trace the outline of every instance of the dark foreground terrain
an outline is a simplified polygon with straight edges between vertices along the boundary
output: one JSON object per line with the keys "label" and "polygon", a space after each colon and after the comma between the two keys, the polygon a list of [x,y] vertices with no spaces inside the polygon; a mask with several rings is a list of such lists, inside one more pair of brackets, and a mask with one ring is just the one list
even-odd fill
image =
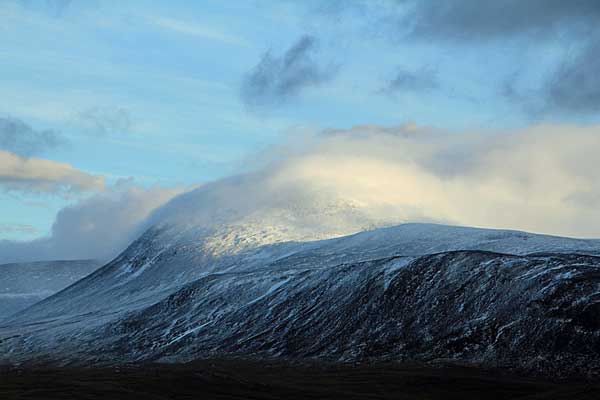
{"label": "dark foreground terrain", "polygon": [[483,370],[470,367],[393,364],[381,364],[364,366],[311,364],[294,364],[279,362],[258,362],[234,360],[210,360],[178,365],[155,364],[102,368],[17,368],[0,367],[0,399],[172,399],[393,399],[570,399],[600,399],[600,383],[546,381],[523,377],[496,370]]}

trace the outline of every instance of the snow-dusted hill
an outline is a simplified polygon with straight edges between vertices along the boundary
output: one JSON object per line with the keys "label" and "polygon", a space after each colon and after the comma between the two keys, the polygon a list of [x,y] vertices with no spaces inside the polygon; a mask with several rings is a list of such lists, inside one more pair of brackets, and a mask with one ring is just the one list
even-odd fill
{"label": "snow-dusted hill", "polygon": [[[68,288],[0,324],[0,353],[5,361],[20,361],[43,358],[58,361],[98,362],[109,363],[157,359],[175,361],[219,355],[318,357],[339,360],[376,359],[421,360],[444,358],[475,362],[511,364],[550,373],[597,372],[600,358],[600,257],[600,242],[530,234],[521,232],[457,227],[429,224],[406,224],[325,240],[263,244],[264,232],[239,225],[197,227],[182,229],[181,225],[159,224],[146,232],[115,260]],[[221,238],[224,244],[222,251],[215,251]]]}
{"label": "snow-dusted hill", "polygon": [[78,260],[74,261],[55,261],[24,263],[0,264],[0,320],[28,307],[76,282],[101,266],[99,262],[91,260]]}

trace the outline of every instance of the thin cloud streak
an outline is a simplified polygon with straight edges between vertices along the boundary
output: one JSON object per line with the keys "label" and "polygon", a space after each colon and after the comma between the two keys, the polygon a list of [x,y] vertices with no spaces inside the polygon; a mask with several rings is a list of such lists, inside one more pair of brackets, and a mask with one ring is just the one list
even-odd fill
{"label": "thin cloud streak", "polygon": [[240,37],[226,33],[220,30],[212,28],[204,24],[191,23],[173,18],[161,17],[154,17],[154,18],[147,19],[153,24],[163,29],[176,33],[192,36],[194,36],[208,40],[215,41],[230,45],[247,47],[249,44],[247,41]]}

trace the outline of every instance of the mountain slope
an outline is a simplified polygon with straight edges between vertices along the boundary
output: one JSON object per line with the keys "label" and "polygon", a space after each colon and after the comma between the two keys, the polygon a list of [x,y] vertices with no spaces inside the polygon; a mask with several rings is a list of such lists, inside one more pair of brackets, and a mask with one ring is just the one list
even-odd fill
{"label": "mountain slope", "polygon": [[0,319],[5,318],[28,307],[76,282],[100,267],[100,263],[93,260],[76,260],[74,261],[55,261],[5,264],[0,265]]}
{"label": "mountain slope", "polygon": [[223,274],[199,280],[142,312],[131,314],[101,334],[120,338],[100,350],[105,354],[126,354],[131,358],[183,360],[222,354],[287,357],[315,357],[349,361],[368,359],[409,360],[453,359],[462,361],[507,364],[550,371],[554,373],[599,372],[600,362],[600,258],[572,255],[511,256],[479,251],[458,251],[425,256],[409,261],[403,257],[340,265],[333,268],[276,273],[258,271],[241,275]]}
{"label": "mountain slope", "polygon": [[5,322],[0,328],[0,352],[7,361],[47,358],[64,362],[76,361],[109,363],[142,360],[182,361],[214,355],[241,355],[257,357],[314,357],[338,360],[388,359],[393,360],[426,360],[448,358],[462,361],[507,364],[552,374],[591,373],[598,371],[600,323],[600,262],[598,241],[569,239],[507,231],[454,227],[429,224],[407,224],[328,240],[277,243],[215,254],[206,247],[222,234],[231,235],[232,228],[208,232],[165,226],[152,228],[112,262],[76,284]]}

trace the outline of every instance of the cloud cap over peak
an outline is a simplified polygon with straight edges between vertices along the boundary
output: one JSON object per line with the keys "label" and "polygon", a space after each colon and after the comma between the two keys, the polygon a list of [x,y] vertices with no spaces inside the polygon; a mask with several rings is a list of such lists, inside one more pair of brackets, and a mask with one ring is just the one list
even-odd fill
{"label": "cloud cap over peak", "polygon": [[291,234],[297,229],[309,232],[350,233],[369,226],[425,221],[484,227],[515,229],[560,235],[593,237],[600,236],[600,213],[590,200],[600,198],[600,173],[594,168],[595,156],[600,150],[600,126],[540,125],[521,130],[504,132],[457,132],[450,134],[441,130],[417,127],[413,124],[400,127],[360,126],[347,130],[331,130],[307,140],[305,146],[293,146],[286,159],[278,159],[256,172],[216,182],[188,193],[172,201],[153,216],[153,223],[164,220],[204,226],[215,221],[240,220],[255,218],[273,227],[285,219]]}

